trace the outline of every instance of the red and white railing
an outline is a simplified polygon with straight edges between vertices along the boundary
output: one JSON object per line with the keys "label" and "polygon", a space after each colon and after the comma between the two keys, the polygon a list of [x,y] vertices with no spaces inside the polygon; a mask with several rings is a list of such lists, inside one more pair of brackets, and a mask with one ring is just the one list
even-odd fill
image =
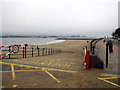
{"label": "red and white railing", "polygon": [[[28,44],[22,44],[20,45],[14,45],[4,46],[0,46],[0,59],[2,59],[8,56],[9,54],[14,53],[15,54],[19,52],[20,47],[25,47],[24,50],[24,54],[25,56],[23,57],[26,57],[26,46],[27,48]],[[2,48],[4,48],[7,47],[8,48],[9,46],[9,50],[11,47],[11,50],[8,51],[8,53],[2,56],[2,50],[1,52]]]}

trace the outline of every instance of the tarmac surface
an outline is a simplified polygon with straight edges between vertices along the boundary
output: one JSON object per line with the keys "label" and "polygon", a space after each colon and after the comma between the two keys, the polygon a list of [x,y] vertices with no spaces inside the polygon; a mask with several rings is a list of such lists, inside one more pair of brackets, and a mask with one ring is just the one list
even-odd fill
{"label": "tarmac surface", "polygon": [[2,75],[2,88],[116,88],[120,87],[119,83],[115,83],[118,82],[119,75],[115,73],[109,73],[102,69],[90,68],[89,70],[85,70],[84,65],[83,67],[84,59],[84,49],[82,49],[86,46],[89,46],[89,43],[86,42],[86,40],[67,40],[67,41],[57,44],[52,44],[44,47],[48,47],[57,48],[61,49],[61,53],[56,54],[47,56],[42,56],[29,58],[19,59],[5,60],[4,58],[1,63],[2,63],[2,71],[0,72]]}

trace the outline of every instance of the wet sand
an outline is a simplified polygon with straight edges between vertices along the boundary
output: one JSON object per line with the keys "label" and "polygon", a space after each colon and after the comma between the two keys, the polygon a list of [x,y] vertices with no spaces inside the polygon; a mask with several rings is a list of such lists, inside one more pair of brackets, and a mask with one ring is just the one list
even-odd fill
{"label": "wet sand", "polygon": [[[84,52],[83,47],[85,46],[89,46],[89,42],[88,44],[86,40],[67,40],[67,41],[56,44],[46,45],[41,47],[47,47],[52,48],[61,49],[61,53],[45,56],[34,57],[30,58],[19,59],[11,60],[2,60],[8,63],[14,63],[24,65],[37,67],[41,66],[41,67],[37,69],[33,68],[29,68],[20,66],[15,66],[15,70],[34,70],[32,71],[27,71],[15,72],[15,80],[12,80],[11,72],[2,72],[2,87],[5,88],[13,88],[15,84],[17,86],[14,88],[116,88],[116,86],[111,85],[96,78],[103,72],[103,69],[98,69],[92,68],[88,70],[85,70],[83,65],[84,59]],[[51,78],[49,74],[48,74],[44,71],[34,71],[37,70],[41,70],[41,68],[47,68],[46,70],[52,74],[54,76],[61,82],[59,83],[57,83],[55,79]],[[9,71],[10,70],[10,66],[6,65],[2,65],[3,71],[5,70]],[[49,69],[58,69],[56,70],[47,70]],[[76,71],[73,73],[68,71]],[[59,71],[62,70],[64,71]],[[69,72],[64,72],[67,71]]]}

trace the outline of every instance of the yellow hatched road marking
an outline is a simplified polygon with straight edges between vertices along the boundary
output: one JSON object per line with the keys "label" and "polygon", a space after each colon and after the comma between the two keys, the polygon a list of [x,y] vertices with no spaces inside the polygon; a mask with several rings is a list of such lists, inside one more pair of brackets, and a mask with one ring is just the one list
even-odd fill
{"label": "yellow hatched road marking", "polygon": [[60,83],[60,80],[59,80],[49,72],[43,68],[44,71],[51,77],[55,80],[56,80],[57,83]]}
{"label": "yellow hatched road marking", "polygon": [[26,67],[31,68],[42,68],[40,67],[31,66],[19,64],[10,63],[0,62],[1,63],[9,65],[13,65]]}
{"label": "yellow hatched road marking", "polygon": [[[32,71],[43,71],[41,70],[16,70],[14,72],[26,72],[29,71],[27,72]],[[5,73],[10,72],[11,72],[13,71],[0,71],[1,72],[7,72]]]}
{"label": "yellow hatched road marking", "polygon": [[112,74],[107,74],[103,73],[99,75],[102,76],[120,76],[120,75]]}
{"label": "yellow hatched road marking", "polygon": [[109,77],[107,78],[97,78],[100,79],[104,79],[102,80],[107,79],[113,79],[120,78],[120,77]]}
{"label": "yellow hatched road marking", "polygon": [[102,76],[109,76],[105,78],[102,78],[98,77],[99,80],[102,80],[115,86],[120,87],[120,85],[117,84],[107,80],[105,79],[116,79],[120,78],[120,75],[113,74],[109,74],[103,73],[99,75]]}
{"label": "yellow hatched road marking", "polygon": [[98,78],[99,79],[111,84],[115,86],[120,87],[120,85],[119,85],[107,80]]}
{"label": "yellow hatched road marking", "polygon": [[15,76],[14,65],[11,65],[12,75],[12,80],[15,80]]}
{"label": "yellow hatched road marking", "polygon": [[[13,65],[25,67],[31,68],[35,68],[38,69],[43,67],[38,67],[26,65],[19,64],[9,63],[4,62],[0,62],[1,63],[9,65]],[[66,70],[56,69],[46,68],[44,69],[56,71],[68,72],[75,73],[77,71]]]}
{"label": "yellow hatched road marking", "polygon": [[70,71],[66,70],[56,69],[44,68],[48,70],[58,71],[67,72],[76,73],[78,71]]}
{"label": "yellow hatched road marking", "polygon": [[[37,69],[42,67],[29,66],[27,65],[16,64],[12,63],[0,62],[1,63],[9,65],[11,65],[11,67],[12,71],[1,71],[4,72],[12,72],[12,78],[14,81],[15,77],[15,72],[26,71],[41,71],[41,70],[14,70],[14,65],[19,66],[21,66],[31,68],[37,68]],[[75,73],[77,71],[70,71],[58,69],[54,69],[46,68],[42,68],[42,72],[43,71],[44,71],[51,77],[55,80],[56,80],[57,83],[60,83],[60,80],[59,80],[49,72],[47,70],[59,71],[66,72],[70,72]]]}
{"label": "yellow hatched road marking", "polygon": [[[46,70],[57,71],[66,72],[75,73],[77,71],[68,71],[55,69],[51,69],[45,68]],[[43,71],[41,70],[16,70],[14,72],[21,72],[34,71]],[[13,71],[0,71],[1,72],[7,72],[5,73],[10,72],[11,72]]]}

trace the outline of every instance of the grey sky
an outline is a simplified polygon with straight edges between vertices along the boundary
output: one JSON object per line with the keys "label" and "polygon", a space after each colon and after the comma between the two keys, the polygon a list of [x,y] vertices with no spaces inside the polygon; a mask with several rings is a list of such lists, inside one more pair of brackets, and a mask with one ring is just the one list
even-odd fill
{"label": "grey sky", "polygon": [[2,29],[3,35],[8,34],[13,35],[11,34],[20,35],[67,35],[73,35],[75,34],[80,35],[99,36],[110,35],[117,27],[118,29],[118,1],[120,0],[3,0],[2,5]]}
{"label": "grey sky", "polygon": [[120,2],[119,0],[118,7],[118,17],[119,15],[118,20],[118,27],[120,27]]}

